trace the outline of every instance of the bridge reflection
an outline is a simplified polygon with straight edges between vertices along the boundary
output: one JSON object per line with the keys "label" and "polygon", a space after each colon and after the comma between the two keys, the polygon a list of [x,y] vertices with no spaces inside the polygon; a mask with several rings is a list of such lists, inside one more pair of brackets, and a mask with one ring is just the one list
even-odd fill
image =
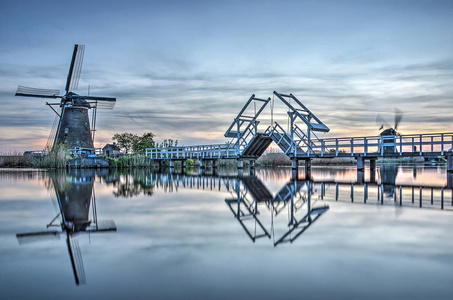
{"label": "bridge reflection", "polygon": [[[48,230],[28,233],[18,233],[16,236],[20,245],[31,242],[51,239],[55,239],[59,240],[61,234],[65,235],[67,248],[76,284],[85,284],[86,280],[82,257],[79,245],[76,236],[83,233],[95,233],[111,231],[116,231],[116,226],[113,221],[98,221],[97,217],[96,198],[94,188],[94,181],[97,176],[107,176],[108,172],[89,170],[80,170],[74,169],[67,172],[58,172],[50,174],[46,185],[49,190],[54,192],[53,200],[57,213],[55,217],[46,226]],[[49,230],[56,227],[60,230]],[[58,219],[60,224],[55,224]]]}
{"label": "bridge reflection", "polygon": [[[158,189],[162,189],[168,192],[176,192],[183,188],[229,192],[230,196],[224,201],[248,237],[254,242],[262,237],[272,239],[274,246],[287,242],[293,242],[317,221],[324,214],[329,210],[328,202],[341,202],[345,203],[404,207],[415,207],[446,210],[453,210],[453,194],[449,180],[446,186],[439,182],[418,184],[415,180],[402,184],[397,183],[396,179],[399,172],[416,179],[417,175],[417,168],[410,172],[402,171],[396,166],[383,166],[378,169],[375,174],[370,174],[366,177],[360,172],[351,172],[340,168],[330,176],[323,172],[332,172],[332,169],[320,169],[307,174],[282,169],[275,171],[262,170],[257,177],[253,174],[245,175],[219,175],[215,172],[209,174],[155,173],[147,174],[144,185]],[[263,182],[269,181],[274,183],[276,178],[288,178],[286,183],[278,191],[274,192]]]}

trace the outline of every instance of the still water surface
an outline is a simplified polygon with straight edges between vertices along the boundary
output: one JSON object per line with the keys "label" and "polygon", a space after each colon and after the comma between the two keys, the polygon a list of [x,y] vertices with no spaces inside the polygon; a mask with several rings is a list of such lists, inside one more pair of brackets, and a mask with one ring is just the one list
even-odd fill
{"label": "still water surface", "polygon": [[156,173],[150,170],[133,170],[124,172],[81,170],[59,172],[0,170],[0,299],[290,299],[453,299],[453,217],[452,178],[440,167],[386,165],[378,167],[375,173],[358,173],[354,167],[314,168],[309,175],[301,171],[296,175],[289,169],[258,169],[253,173],[238,174],[235,170],[206,171],[203,175],[197,170]]}

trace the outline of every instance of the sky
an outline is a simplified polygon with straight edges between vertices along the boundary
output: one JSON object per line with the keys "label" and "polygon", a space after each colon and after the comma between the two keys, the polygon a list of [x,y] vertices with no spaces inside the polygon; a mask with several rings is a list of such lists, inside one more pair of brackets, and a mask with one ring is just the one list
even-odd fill
{"label": "sky", "polygon": [[[86,95],[90,86],[90,95],[117,97],[115,110],[98,110],[95,147],[103,147],[115,133],[130,132],[140,135],[150,131],[156,134],[156,140],[170,139],[178,140],[180,145],[223,143],[229,140],[223,135],[252,93],[261,98],[272,97],[273,91],[294,95],[331,129],[318,137],[371,136],[379,134],[378,113],[392,126],[396,107],[405,113],[397,130],[402,134],[440,132],[453,132],[453,1],[283,1],[171,1],[45,1],[1,0],[0,8],[0,152],[7,153],[18,151],[44,149],[55,115],[45,104],[46,99],[14,97],[17,85],[64,90],[74,44],[86,45],[78,94]],[[285,128],[288,122],[285,107],[275,99],[274,118]],[[271,113],[267,107],[262,113],[260,129],[270,125]]]}

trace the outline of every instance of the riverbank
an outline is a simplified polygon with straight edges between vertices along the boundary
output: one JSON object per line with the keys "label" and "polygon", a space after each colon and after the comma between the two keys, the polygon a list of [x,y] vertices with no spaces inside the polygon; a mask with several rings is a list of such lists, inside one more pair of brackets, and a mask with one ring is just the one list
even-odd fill
{"label": "riverbank", "polygon": [[[0,168],[28,168],[51,169],[78,168],[151,168],[160,167],[158,162],[142,154],[136,154],[124,156],[115,159],[105,156],[100,156],[94,159],[84,158],[74,158],[68,155],[63,151],[56,151],[43,156],[11,155],[0,155]],[[256,166],[265,167],[290,166],[292,161],[283,153],[267,153],[256,160]],[[339,157],[337,158],[316,158],[312,159],[312,165],[329,166],[349,166],[356,165],[356,159],[349,157]],[[425,163],[424,157],[404,157],[402,158],[380,158],[376,161],[380,164],[393,163],[404,164]],[[238,165],[235,159],[221,159],[218,166],[227,167],[234,167]],[[185,166],[199,166],[199,160],[188,159]],[[181,162],[176,160],[175,166],[180,166]],[[168,161],[164,161],[164,166],[169,165]],[[247,160],[244,165],[248,165]]]}

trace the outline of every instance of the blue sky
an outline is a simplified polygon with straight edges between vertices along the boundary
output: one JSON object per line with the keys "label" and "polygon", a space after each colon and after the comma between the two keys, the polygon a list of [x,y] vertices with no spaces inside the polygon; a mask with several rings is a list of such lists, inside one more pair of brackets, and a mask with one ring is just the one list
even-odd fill
{"label": "blue sky", "polygon": [[[451,103],[453,99],[453,1],[126,1],[4,1],[0,2],[0,131],[0,152],[44,148],[55,115],[45,104],[45,99],[14,97],[17,85],[63,90],[74,44],[86,44],[85,57],[78,92],[85,95],[90,84],[92,95],[118,97],[114,111],[105,110],[98,113],[96,146],[103,146],[117,132],[155,132],[158,141],[167,138],[178,139],[183,145],[225,142],[224,133],[245,102],[253,93],[262,98],[272,97],[272,92],[292,93],[316,114],[331,130],[325,137],[346,136],[366,136],[379,134],[376,116],[379,112],[391,125],[395,106],[405,113],[399,128],[400,133],[453,132]],[[284,126],[287,122],[284,108],[277,105],[274,118]],[[270,124],[270,111],[266,110],[261,121],[264,128]]]}

